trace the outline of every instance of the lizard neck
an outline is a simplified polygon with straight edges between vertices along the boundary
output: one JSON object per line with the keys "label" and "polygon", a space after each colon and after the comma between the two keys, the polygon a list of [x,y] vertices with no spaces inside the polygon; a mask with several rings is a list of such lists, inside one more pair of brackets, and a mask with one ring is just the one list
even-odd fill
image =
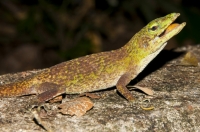
{"label": "lizard neck", "polygon": [[[142,38],[146,37],[140,34],[141,33],[136,33],[127,44],[121,48],[121,52],[123,52],[125,53],[124,58],[126,61],[128,66],[128,70],[137,75],[154,59],[161,51],[165,46],[167,43],[160,45],[162,46],[153,52],[149,50],[151,49],[146,48],[148,49],[144,50],[145,43]],[[152,47],[155,48],[157,47]]]}
{"label": "lizard neck", "polygon": [[143,42],[142,41],[138,41],[138,38],[142,37],[141,36],[141,35],[137,33],[138,34],[136,34],[130,39],[128,43],[121,48],[122,51],[125,52],[125,57],[128,58],[133,62],[134,62],[134,64],[138,65],[139,63],[146,54],[147,53],[143,53],[140,49],[141,49],[141,44],[139,44]]}
{"label": "lizard neck", "polygon": [[135,34],[128,42],[127,44],[120,48],[122,52],[126,53],[125,54],[125,57],[129,58],[130,60],[134,62],[135,65],[136,63],[136,66],[138,62],[141,58],[140,46],[138,41],[137,40],[138,36],[139,38],[138,34]]}
{"label": "lizard neck", "polygon": [[126,71],[136,75],[138,72],[138,66],[141,64],[139,64],[141,60],[140,50],[139,49],[139,45],[137,43],[137,34],[135,34],[128,43],[119,49],[117,51],[118,55],[119,53],[124,56],[121,59],[122,62],[124,62],[122,63],[126,65]]}

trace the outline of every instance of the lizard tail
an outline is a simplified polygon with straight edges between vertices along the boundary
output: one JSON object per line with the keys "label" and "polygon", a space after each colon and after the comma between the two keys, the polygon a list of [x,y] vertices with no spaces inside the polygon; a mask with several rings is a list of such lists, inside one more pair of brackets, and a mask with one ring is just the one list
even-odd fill
{"label": "lizard tail", "polygon": [[0,97],[12,97],[26,95],[30,94],[34,94],[35,93],[31,92],[31,87],[30,89],[29,83],[21,82],[15,82],[17,83],[13,83],[2,85],[0,85]]}

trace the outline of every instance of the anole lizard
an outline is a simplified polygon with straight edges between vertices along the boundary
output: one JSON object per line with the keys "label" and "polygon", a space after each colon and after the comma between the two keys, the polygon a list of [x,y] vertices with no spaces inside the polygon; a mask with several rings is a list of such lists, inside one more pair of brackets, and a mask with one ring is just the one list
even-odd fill
{"label": "anole lizard", "polygon": [[105,89],[116,85],[118,91],[129,101],[134,101],[134,97],[126,87],[126,85],[140,73],[147,65],[152,59],[156,57],[159,53],[165,46],[170,38],[174,36],[180,32],[187,23],[178,24],[170,27],[170,24],[181,14],[177,13],[172,13],[162,17],[156,19],[152,21],[133,36],[129,42],[124,46],[116,50],[94,54],[89,55],[68,61],[61,63],[46,69],[33,76],[24,79],[24,80],[0,86],[0,97],[6,97],[19,96],[33,94],[37,94],[38,102],[44,102],[64,93],[69,94],[75,94],[94,91]]}

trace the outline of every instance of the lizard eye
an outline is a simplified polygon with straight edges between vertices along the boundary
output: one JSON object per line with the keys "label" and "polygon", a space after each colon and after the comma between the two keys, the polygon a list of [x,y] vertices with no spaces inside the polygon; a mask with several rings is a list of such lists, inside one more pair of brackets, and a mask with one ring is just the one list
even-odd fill
{"label": "lizard eye", "polygon": [[153,31],[157,30],[158,26],[154,26],[149,29]]}

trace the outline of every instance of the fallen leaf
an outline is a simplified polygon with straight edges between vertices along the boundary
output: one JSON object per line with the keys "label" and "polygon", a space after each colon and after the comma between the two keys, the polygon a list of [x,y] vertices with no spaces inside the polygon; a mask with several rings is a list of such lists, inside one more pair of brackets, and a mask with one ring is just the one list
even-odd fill
{"label": "fallen leaf", "polygon": [[74,99],[67,102],[59,105],[58,107],[61,108],[59,111],[60,112],[63,114],[75,115],[79,117],[83,115],[89,110],[93,107],[93,102],[87,97],[81,97]]}
{"label": "fallen leaf", "polygon": [[195,82],[199,83],[200,81],[200,79],[196,79]]}
{"label": "fallen leaf", "polygon": [[181,61],[181,64],[185,66],[198,66],[198,60],[196,56],[190,52],[188,52]]}
{"label": "fallen leaf", "polygon": [[53,103],[62,101],[62,96],[58,96],[54,98],[48,101],[51,103]]}
{"label": "fallen leaf", "polygon": [[150,110],[153,110],[155,108],[153,106],[149,107],[145,107],[141,106],[141,108],[144,110],[148,110],[146,111]]}
{"label": "fallen leaf", "polygon": [[148,95],[153,95],[153,90],[147,87],[135,86],[137,85],[133,86],[126,86],[128,87],[136,89],[139,89]]}
{"label": "fallen leaf", "polygon": [[188,104],[186,107],[188,108],[186,109],[188,112],[192,112],[194,109],[192,105]]}

